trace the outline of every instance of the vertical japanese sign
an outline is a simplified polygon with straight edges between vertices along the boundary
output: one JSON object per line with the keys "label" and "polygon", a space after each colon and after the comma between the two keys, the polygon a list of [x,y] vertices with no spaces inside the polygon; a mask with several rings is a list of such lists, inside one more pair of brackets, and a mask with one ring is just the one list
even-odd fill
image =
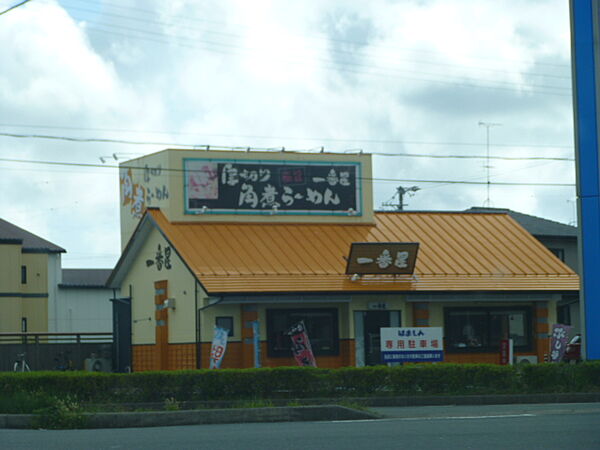
{"label": "vertical japanese sign", "polygon": [[185,191],[184,198],[186,214],[228,214],[232,213],[255,214],[275,213],[279,214],[362,215],[361,202],[361,164],[353,162],[294,162],[187,158],[183,160]]}
{"label": "vertical japanese sign", "polygon": [[172,250],[170,246],[166,244],[162,245],[159,243],[156,248],[157,248],[152,258],[146,259],[146,267],[156,267],[157,270],[160,271],[164,268],[166,270],[171,270],[172,266],[171,261]]}
{"label": "vertical japanese sign", "polygon": [[211,349],[210,358],[210,362],[209,369],[216,369],[220,368],[227,346],[228,330],[215,326],[213,339]]}
{"label": "vertical japanese sign", "polygon": [[391,328],[380,328],[382,362],[428,362],[443,361],[443,331],[441,327],[424,327],[402,328],[391,327]]}
{"label": "vertical japanese sign", "polygon": [[292,343],[292,353],[297,362],[301,366],[308,366],[317,367],[316,362],[305,327],[304,322],[300,322],[290,328],[291,329],[286,333],[290,336]]}
{"label": "vertical japanese sign", "polygon": [[572,327],[570,326],[559,324],[554,324],[552,330],[550,345],[550,362],[561,362],[565,353],[566,347]]}
{"label": "vertical japanese sign", "polygon": [[500,342],[500,365],[513,365],[513,339],[501,339]]}
{"label": "vertical japanese sign", "polygon": [[140,219],[147,207],[154,206],[163,206],[169,198],[169,191],[167,186],[166,175],[161,163],[157,163],[151,166],[146,164],[142,167],[137,167],[133,165],[122,166],[119,171],[120,185],[121,207],[132,217],[136,219]]}

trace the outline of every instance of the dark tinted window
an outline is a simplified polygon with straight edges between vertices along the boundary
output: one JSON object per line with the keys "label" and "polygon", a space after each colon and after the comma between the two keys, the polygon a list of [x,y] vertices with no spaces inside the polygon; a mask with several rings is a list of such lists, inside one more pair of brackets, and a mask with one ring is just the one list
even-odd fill
{"label": "dark tinted window", "polygon": [[314,309],[293,309],[267,310],[268,356],[292,356],[291,349],[291,339],[287,332],[291,327],[303,320],[314,355],[339,355],[338,313],[336,308]]}

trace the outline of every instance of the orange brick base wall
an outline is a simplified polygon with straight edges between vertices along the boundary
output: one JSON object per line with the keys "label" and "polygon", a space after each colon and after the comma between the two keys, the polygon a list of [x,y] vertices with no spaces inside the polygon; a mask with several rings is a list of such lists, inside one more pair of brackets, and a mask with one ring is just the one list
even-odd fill
{"label": "orange brick base wall", "polygon": [[[446,353],[444,356],[444,362],[451,363],[475,363],[500,364],[500,356],[499,352],[497,353],[475,353],[467,354],[469,353],[459,354],[450,354]],[[515,356],[528,355],[536,355],[533,353],[516,353]]]}
{"label": "orange brick base wall", "polygon": [[[221,368],[246,368],[253,367],[253,349],[251,345],[244,344],[240,342],[232,342],[227,344],[227,349],[222,363]],[[354,340],[340,340],[340,354],[336,356],[317,356],[316,358],[318,367],[325,368],[335,368],[355,365]],[[292,357],[287,358],[283,357],[269,357],[267,351],[267,342],[261,342],[261,361],[262,367],[294,366],[298,365]],[[202,343],[201,348],[202,368],[207,368],[209,365],[211,343]],[[244,357],[244,351],[250,352],[250,356]]]}
{"label": "orange brick base wall", "polygon": [[[168,344],[168,370],[183,370],[196,368],[196,344]],[[132,345],[132,357],[133,371],[137,372],[159,370],[159,357],[157,345]],[[318,366],[324,368],[335,368],[355,365],[354,340],[340,340],[340,356],[321,356],[317,357]],[[244,358],[244,347],[252,348],[239,342],[232,342],[228,344],[225,356],[222,362],[221,368],[236,368],[253,367],[253,356]],[[292,358],[271,358],[267,356],[267,346],[265,342],[261,342],[261,362],[263,367],[296,366],[296,361]],[[209,368],[211,343],[201,343],[202,368]]]}
{"label": "orange brick base wall", "polygon": [[[184,370],[196,368],[196,344],[191,343],[187,344],[168,344],[168,370]],[[159,370],[159,359],[157,345],[132,345],[133,370],[137,372]],[[325,368],[351,367],[356,365],[354,340],[340,340],[340,356],[317,356],[318,367]],[[253,367],[253,357],[249,358],[243,356],[244,346],[251,349],[251,346],[245,345],[240,342],[232,342],[228,344],[226,353],[220,368],[238,368]],[[479,363],[500,364],[500,353],[446,354],[444,362],[453,363]],[[296,362],[293,358],[267,357],[267,346],[265,342],[261,342],[261,361],[263,367],[296,366]],[[201,343],[201,368],[208,368],[211,343]]]}
{"label": "orange brick base wall", "polygon": [[[167,350],[168,354],[167,363],[168,365],[167,370],[175,370],[196,369],[196,346],[193,342],[186,344],[169,344]],[[159,370],[159,351],[158,346],[152,344],[150,345],[132,345],[132,365],[133,371],[138,372],[144,371]]]}

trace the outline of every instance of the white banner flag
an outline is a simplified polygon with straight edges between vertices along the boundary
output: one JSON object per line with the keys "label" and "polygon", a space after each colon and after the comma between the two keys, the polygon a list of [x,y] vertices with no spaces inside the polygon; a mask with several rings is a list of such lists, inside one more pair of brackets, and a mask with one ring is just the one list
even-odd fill
{"label": "white banner flag", "polygon": [[210,362],[209,369],[219,369],[226,350],[228,334],[229,330],[224,329],[220,327],[215,326],[210,356]]}

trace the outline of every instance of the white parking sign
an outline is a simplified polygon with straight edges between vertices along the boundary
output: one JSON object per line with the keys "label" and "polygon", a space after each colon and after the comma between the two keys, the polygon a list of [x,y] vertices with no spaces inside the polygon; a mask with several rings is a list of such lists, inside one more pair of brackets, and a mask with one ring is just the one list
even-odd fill
{"label": "white parking sign", "polygon": [[385,363],[392,362],[426,362],[443,361],[443,329],[440,327],[425,327],[397,328],[380,328],[382,361]]}

